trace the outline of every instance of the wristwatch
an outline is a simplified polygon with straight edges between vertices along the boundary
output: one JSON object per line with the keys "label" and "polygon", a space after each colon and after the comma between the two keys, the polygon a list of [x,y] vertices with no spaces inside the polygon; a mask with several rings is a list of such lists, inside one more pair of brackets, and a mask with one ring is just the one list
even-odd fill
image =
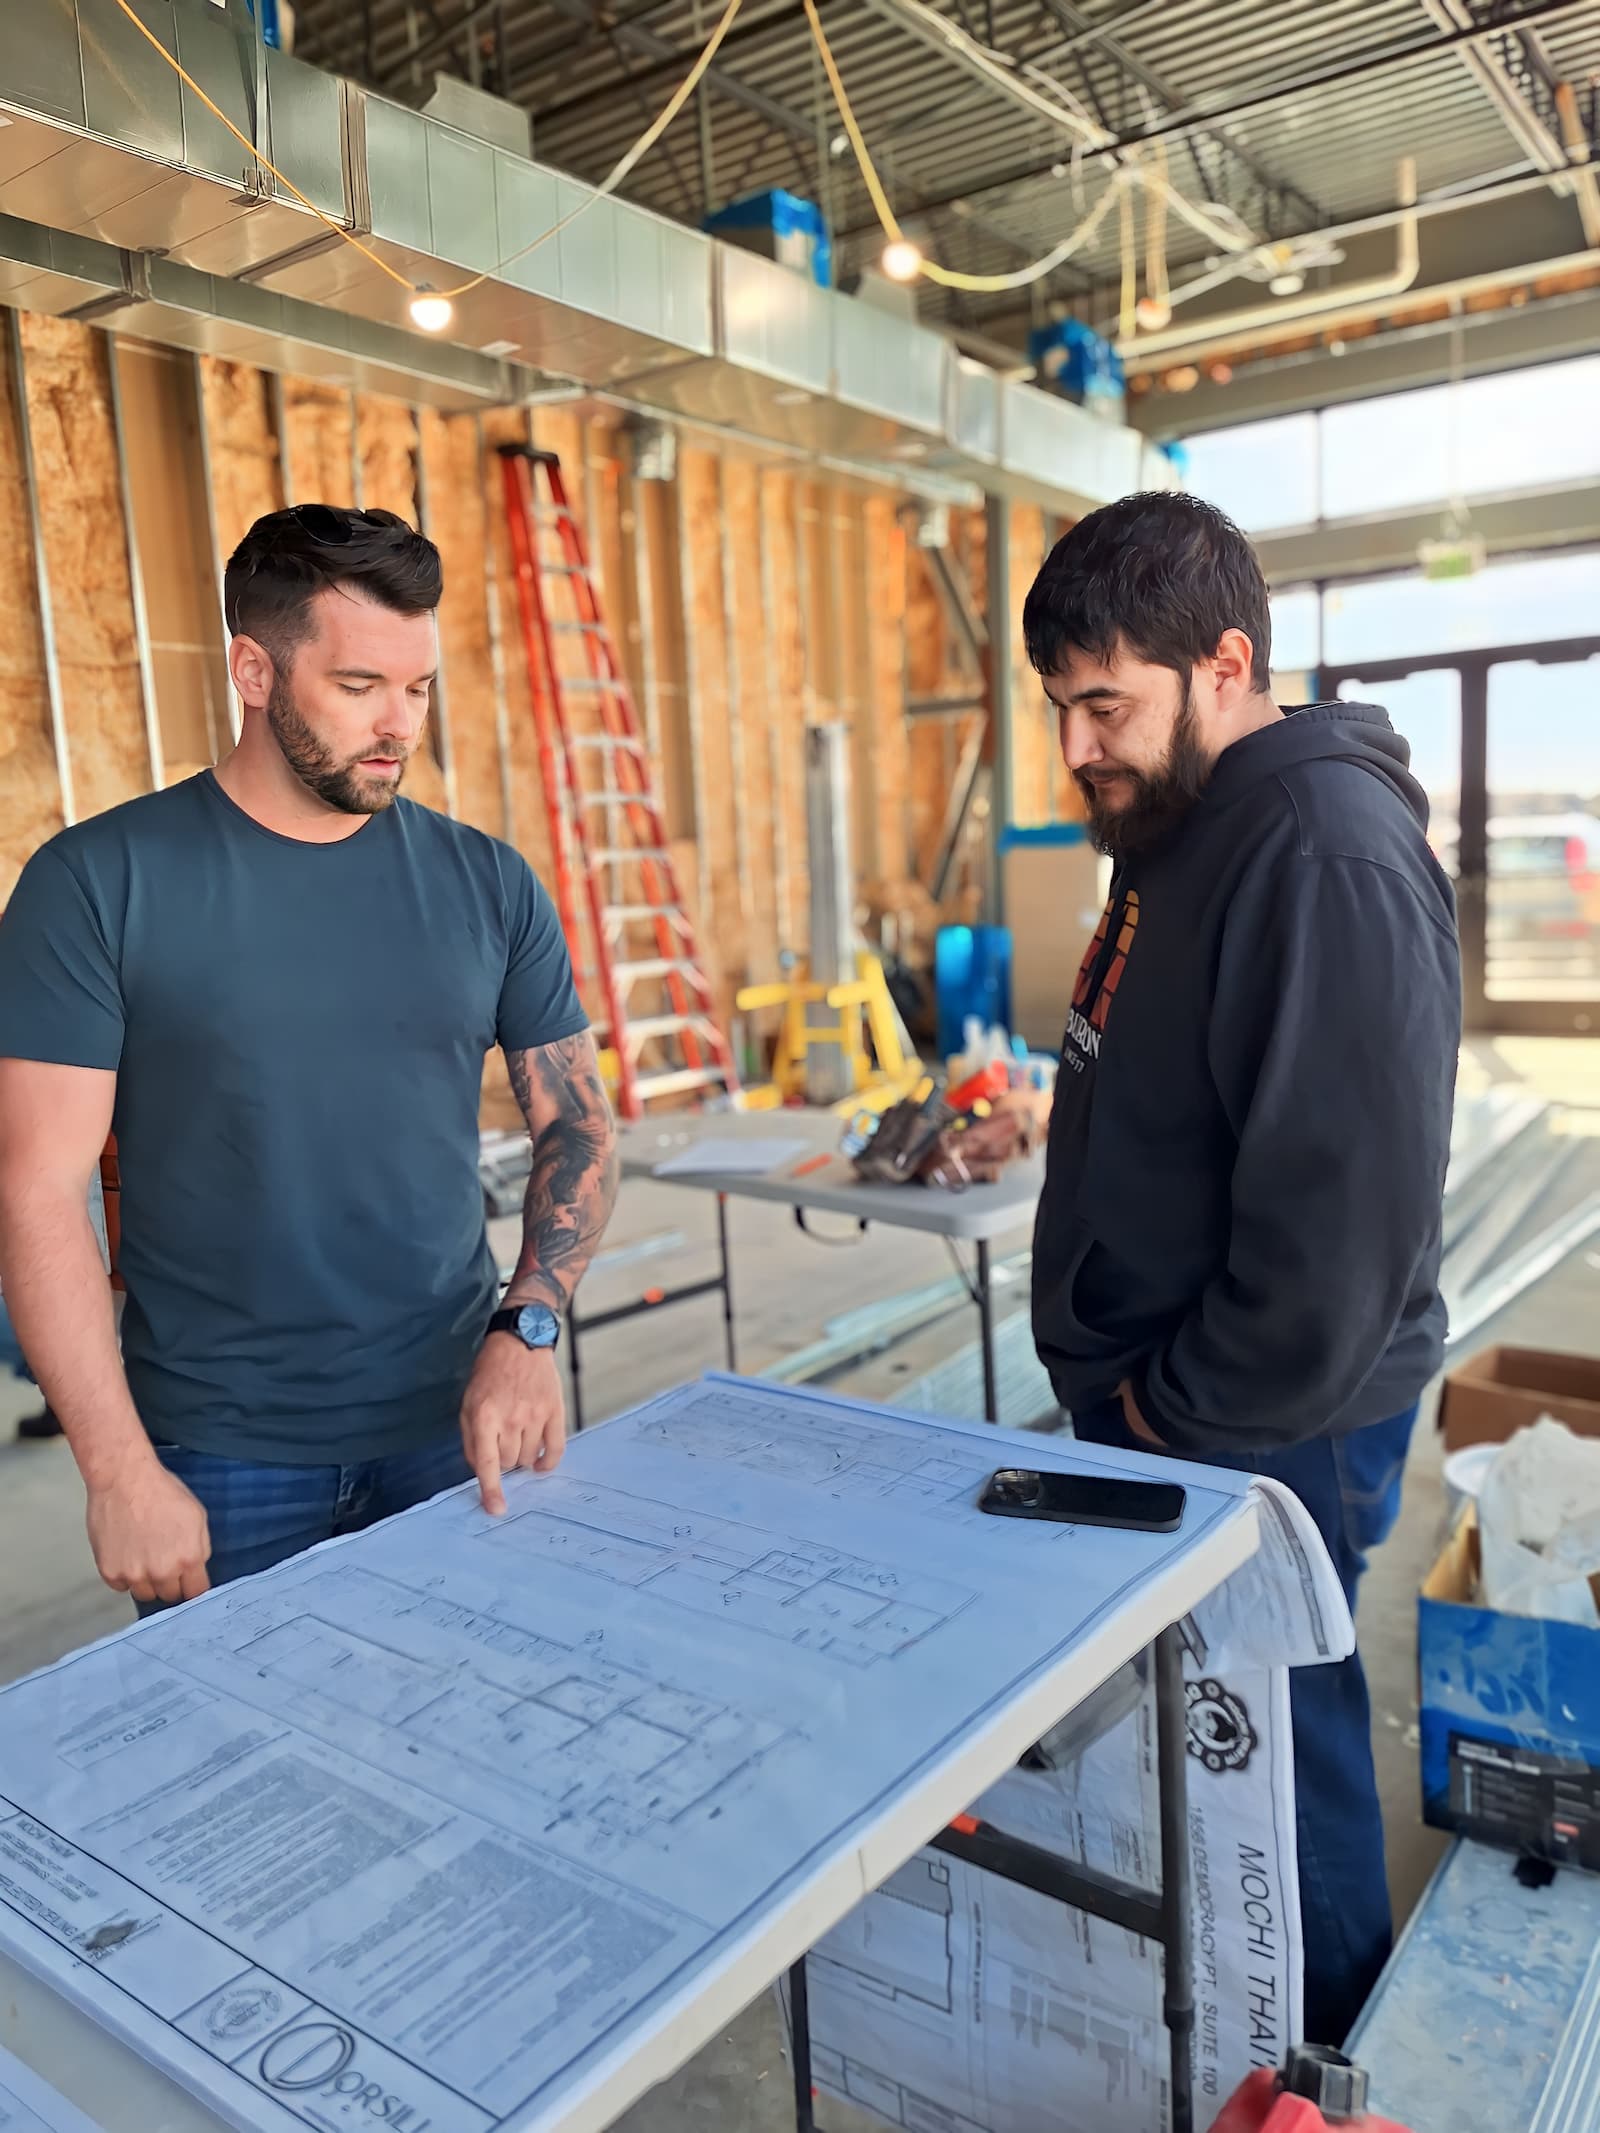
{"label": "wristwatch", "polygon": [[554,1350],[559,1343],[561,1328],[557,1315],[544,1304],[535,1302],[517,1306],[510,1306],[497,1310],[488,1321],[486,1335],[501,1332],[512,1334],[531,1350]]}

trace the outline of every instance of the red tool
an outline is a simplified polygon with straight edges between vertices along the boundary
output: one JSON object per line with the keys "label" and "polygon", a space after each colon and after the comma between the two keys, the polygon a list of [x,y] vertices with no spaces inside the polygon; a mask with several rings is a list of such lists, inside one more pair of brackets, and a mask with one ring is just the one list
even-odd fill
{"label": "red tool", "polygon": [[971,1111],[979,1102],[992,1102],[1008,1091],[1010,1074],[1004,1061],[994,1061],[947,1094],[944,1100],[951,1110],[959,1112]]}
{"label": "red tool", "polygon": [[1290,2049],[1281,2074],[1264,2068],[1252,2073],[1224,2106],[1212,2126],[1212,2133],[1328,2133],[1328,2129],[1343,2128],[1346,2133],[1409,2133],[1404,2126],[1366,2111],[1367,2075],[1340,2053],[1304,2044]]}

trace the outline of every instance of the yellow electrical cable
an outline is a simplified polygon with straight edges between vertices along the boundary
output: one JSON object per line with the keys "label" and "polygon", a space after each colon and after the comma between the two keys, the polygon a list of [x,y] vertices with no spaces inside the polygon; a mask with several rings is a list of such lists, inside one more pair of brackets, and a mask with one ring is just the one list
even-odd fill
{"label": "yellow electrical cable", "polygon": [[[494,266],[449,289],[426,292],[450,301],[472,291],[564,230],[600,199],[612,193],[673,122],[706,72],[744,1],[730,0],[705,48],[658,117],[600,184],[572,210],[528,243],[497,261]],[[424,293],[420,287],[387,263],[379,254],[319,208],[240,131],[139,17],[128,0],[116,0],[116,5],[198,100],[278,183],[342,241],[350,245],[411,296]]]}
{"label": "yellow electrical cable", "polygon": [[1157,141],[1154,146],[1158,183],[1146,190],[1146,291],[1153,303],[1170,313],[1170,292],[1167,270],[1166,247],[1166,226],[1169,185],[1168,178],[1168,160],[1165,141]]}
{"label": "yellow electrical cable", "polygon": [[[1065,239],[1040,259],[1010,273],[991,275],[966,274],[922,257],[919,272],[938,285],[970,292],[991,293],[1023,288],[1039,280],[1088,241],[1117,199],[1126,197],[1126,175],[1120,168],[1095,206]],[[891,242],[907,242],[865,142],[813,0],[804,0],[806,15],[862,177],[883,230]]]}
{"label": "yellow electrical cable", "polygon": [[1119,331],[1123,339],[1131,338],[1136,329],[1136,312],[1138,271],[1134,203],[1131,191],[1122,192],[1119,221],[1120,277]]}

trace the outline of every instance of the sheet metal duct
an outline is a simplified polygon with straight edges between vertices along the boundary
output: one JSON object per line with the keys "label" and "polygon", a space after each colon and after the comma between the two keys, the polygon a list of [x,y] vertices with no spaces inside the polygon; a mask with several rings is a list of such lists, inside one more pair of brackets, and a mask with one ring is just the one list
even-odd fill
{"label": "sheet metal duct", "polygon": [[55,312],[83,309],[128,333],[451,407],[530,399],[562,380],[833,461],[861,460],[988,488],[1071,515],[1166,472],[1136,436],[959,355],[944,337],[618,200],[598,199],[568,231],[511,261],[507,256],[591,196],[578,181],[241,37],[236,18],[203,0],[141,0],[144,19],[205,91],[314,204],[411,281],[446,286],[490,269],[493,277],[459,300],[448,344],[407,330],[396,283],[267,178],[110,0],[34,0],[9,14],[0,117],[0,302]]}

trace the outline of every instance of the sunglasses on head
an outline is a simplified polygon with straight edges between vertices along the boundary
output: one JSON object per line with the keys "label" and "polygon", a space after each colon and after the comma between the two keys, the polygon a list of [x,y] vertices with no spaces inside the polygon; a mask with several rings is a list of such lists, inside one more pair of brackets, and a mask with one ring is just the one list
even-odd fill
{"label": "sunglasses on head", "polygon": [[323,504],[312,503],[291,507],[284,515],[294,521],[299,530],[319,545],[333,547],[347,546],[360,532],[369,530],[366,514],[358,510],[344,509]]}
{"label": "sunglasses on head", "polygon": [[[246,581],[255,576],[277,550],[292,543],[296,534],[308,538],[319,547],[339,550],[380,529],[385,519],[353,508],[310,503],[291,507],[276,515],[278,520],[264,551],[252,559],[245,574]],[[236,614],[230,613],[227,618],[230,630],[238,629]]]}

